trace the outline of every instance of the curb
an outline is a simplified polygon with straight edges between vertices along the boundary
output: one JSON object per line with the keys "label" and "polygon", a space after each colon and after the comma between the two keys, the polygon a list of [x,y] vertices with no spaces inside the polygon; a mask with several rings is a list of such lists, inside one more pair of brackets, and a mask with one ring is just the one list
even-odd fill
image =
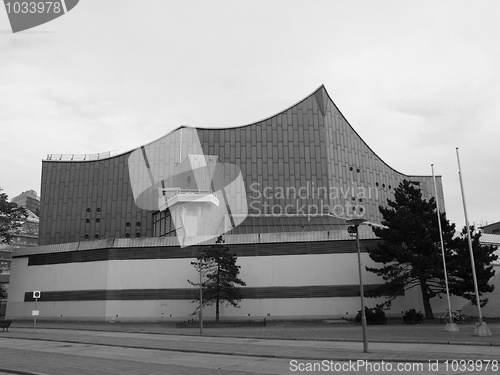
{"label": "curb", "polygon": [[47,374],[36,372],[32,372],[21,370],[16,370],[1,368],[0,366],[0,373],[2,372],[10,374],[25,375],[49,375]]}

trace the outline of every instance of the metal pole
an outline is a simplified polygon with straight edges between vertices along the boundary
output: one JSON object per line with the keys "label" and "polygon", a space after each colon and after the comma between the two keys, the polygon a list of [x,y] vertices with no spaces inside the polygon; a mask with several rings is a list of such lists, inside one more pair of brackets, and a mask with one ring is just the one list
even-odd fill
{"label": "metal pole", "polygon": [[363,340],[363,350],[365,353],[368,352],[368,347],[366,327],[367,324],[364,303],[364,290],[362,276],[362,265],[360,252],[359,233],[359,225],[355,225],[356,229],[356,241],[358,260],[359,275],[360,289],[361,311],[361,317]]}
{"label": "metal pole", "polygon": [[[35,312],[34,318],[34,329],[33,333],[36,333],[36,320],[37,316]],[[37,310],[37,302],[38,298],[35,298],[35,311]]]}
{"label": "metal pole", "polygon": [[459,172],[458,170],[459,177],[462,196],[463,206],[466,225],[466,229],[469,249],[471,261],[472,274],[474,283],[476,300],[478,313],[478,323],[474,335],[485,336],[491,336],[491,333],[484,322],[482,320],[482,316],[479,297],[479,293],[476,274],[475,267],[475,263],[470,232],[469,224],[466,207],[465,196],[463,185],[462,176],[459,157],[458,148],[457,146],[456,151],[458,166]]}
{"label": "metal pole", "polygon": [[200,259],[199,266],[199,275],[200,293],[200,297],[199,314],[200,334],[201,336],[203,333],[203,301],[202,280],[202,272],[201,261]]}
{"label": "metal pole", "polygon": [[450,323],[446,322],[446,331],[453,332],[459,331],[458,326],[453,321],[453,317],[450,298],[448,282],[447,271],[445,256],[444,241],[443,241],[441,220],[440,215],[439,202],[436,181],[434,171],[433,164],[431,164],[432,173],[434,186],[435,190],[436,206],[437,212],[439,233],[440,237],[442,257],[444,273],[446,292],[448,305],[448,309],[450,316]]}

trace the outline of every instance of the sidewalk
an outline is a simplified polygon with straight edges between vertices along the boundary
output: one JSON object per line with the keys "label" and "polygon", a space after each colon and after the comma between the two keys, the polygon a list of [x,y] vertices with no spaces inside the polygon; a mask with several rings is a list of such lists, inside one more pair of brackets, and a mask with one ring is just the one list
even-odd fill
{"label": "sidewalk", "polygon": [[[318,320],[302,321],[269,321],[265,327],[238,327],[204,328],[203,336],[252,338],[273,339],[327,341],[362,341],[362,331],[360,325],[348,324],[328,324]],[[475,324],[458,325],[459,332],[446,332],[444,324],[434,323],[426,323],[418,325],[398,324],[376,325],[367,325],[368,342],[452,344],[465,345],[500,346],[500,323],[489,323],[488,326],[493,335],[489,337],[482,337],[474,336]],[[200,332],[199,328],[177,328],[173,322],[161,323],[126,323],[55,321],[43,321],[37,321],[37,328],[119,332],[165,334],[176,335],[199,336]],[[14,321],[11,326],[14,331],[17,327],[33,328],[33,321]]]}
{"label": "sidewalk", "polygon": [[459,325],[460,332],[453,333],[445,332],[442,324],[368,326],[369,353],[363,353],[361,327],[353,325],[334,325],[321,322],[273,322],[264,327],[205,328],[203,337],[199,333],[199,329],[179,329],[166,324],[49,322],[37,322],[37,331],[33,334],[33,325],[28,322],[14,322],[9,333],[0,333],[0,338],[40,340],[130,348],[151,349],[193,353],[202,353],[304,360],[334,360],[338,361],[357,360],[419,362],[455,360],[493,360],[498,358],[500,342],[500,323],[488,324],[492,333],[492,337],[478,337],[473,335],[474,325]]}

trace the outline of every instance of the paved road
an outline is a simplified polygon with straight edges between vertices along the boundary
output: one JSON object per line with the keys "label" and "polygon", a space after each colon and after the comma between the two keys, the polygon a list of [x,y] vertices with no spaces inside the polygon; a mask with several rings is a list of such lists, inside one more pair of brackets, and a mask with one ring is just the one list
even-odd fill
{"label": "paved road", "polygon": [[[0,371],[8,372],[14,369],[17,373],[62,374],[218,374],[224,375],[229,374],[242,375],[247,374],[346,373],[378,374],[382,373],[405,374],[500,374],[500,370],[491,363],[485,369],[489,360],[499,360],[499,347],[479,345],[460,345],[376,342],[370,344],[370,353],[363,353],[361,342],[291,340],[221,337],[204,337],[164,334],[94,331],[63,329],[38,329],[36,334],[29,328],[17,328],[0,336]],[[462,364],[453,360],[468,360],[472,362]],[[367,372],[367,366],[373,370]],[[318,371],[311,371],[315,366]]]}

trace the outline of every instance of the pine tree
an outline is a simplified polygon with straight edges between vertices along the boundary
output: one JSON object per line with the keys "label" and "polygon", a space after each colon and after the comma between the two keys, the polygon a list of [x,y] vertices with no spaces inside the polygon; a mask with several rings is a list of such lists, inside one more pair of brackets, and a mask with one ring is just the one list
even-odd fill
{"label": "pine tree", "polygon": [[[245,286],[245,282],[238,278],[240,270],[240,266],[236,265],[237,257],[235,254],[231,254],[228,246],[224,244],[225,242],[220,235],[215,244],[204,250],[203,254],[199,257],[196,262],[190,262],[200,273],[200,265],[202,274],[205,279],[202,286],[203,290],[203,305],[211,305],[215,304],[216,310],[216,322],[219,322],[219,308],[221,303],[226,302],[226,305],[231,305],[235,307],[239,307],[239,303],[242,299],[242,295],[238,285]],[[191,285],[199,286],[199,284],[188,280]]]}
{"label": "pine tree", "polygon": [[[477,305],[474,284],[472,274],[472,269],[466,229],[465,225],[460,234],[453,241],[453,256],[449,266],[451,276],[449,282],[450,292],[463,297],[471,301],[473,305]],[[470,230],[472,246],[475,264],[475,269],[478,286],[479,297],[484,293],[491,293],[494,289],[494,285],[489,285],[488,281],[495,275],[492,264],[499,258],[495,253],[497,246],[482,245],[480,242],[481,233],[475,230],[474,226],[470,226]],[[481,306],[487,305],[488,299],[480,299]]]}
{"label": "pine tree", "polygon": [[[369,249],[369,257],[376,262],[384,263],[381,268],[367,268],[368,271],[376,273],[384,279],[385,284],[371,291],[370,296],[388,296],[388,302],[410,289],[417,287],[421,290],[426,318],[433,319],[433,315],[430,300],[444,291],[444,275],[435,201],[433,197],[428,201],[422,198],[421,189],[414,187],[409,181],[403,180],[395,191],[395,201],[388,200],[388,207],[379,207],[380,212],[383,216],[382,224],[388,228],[373,228],[375,234],[384,241],[377,246],[377,248]],[[455,228],[446,218],[445,213],[440,213],[443,232],[444,243],[450,243],[453,239]],[[451,256],[450,250],[446,249],[447,258]]]}

